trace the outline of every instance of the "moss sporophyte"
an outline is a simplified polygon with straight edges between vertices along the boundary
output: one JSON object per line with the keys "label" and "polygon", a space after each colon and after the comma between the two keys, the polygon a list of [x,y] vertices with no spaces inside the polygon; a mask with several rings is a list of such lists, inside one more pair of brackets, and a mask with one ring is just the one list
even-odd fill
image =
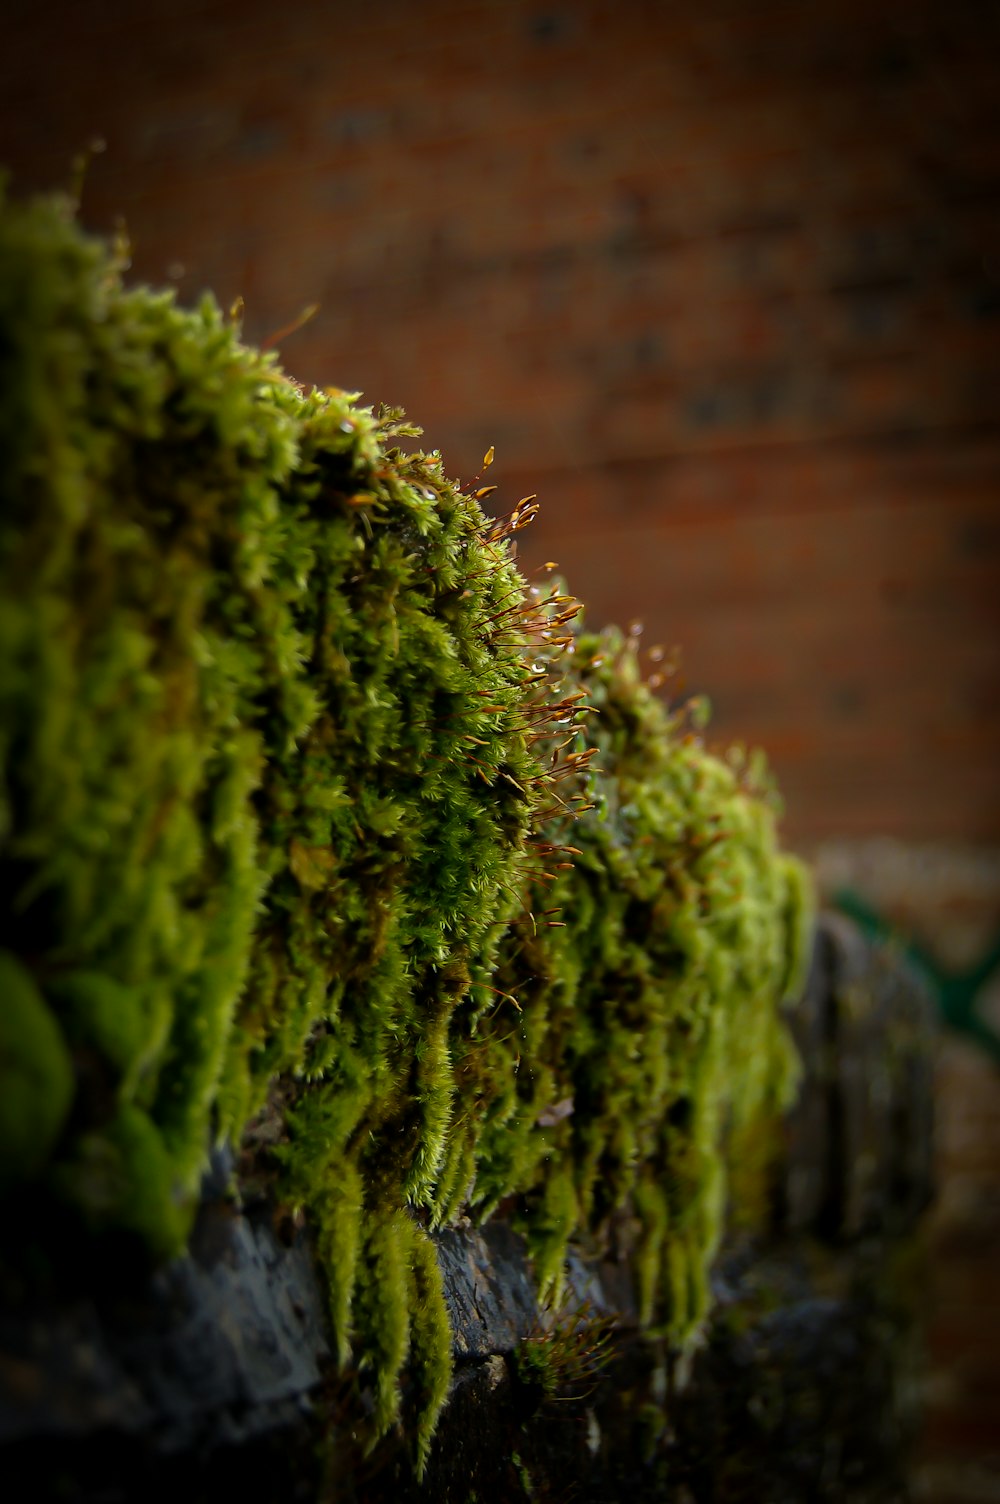
{"label": "moss sporophyte", "polygon": [[94,1236],[126,1232],[158,1259],[183,1251],[212,1143],[266,1140],[284,1204],[303,1210],[315,1230],[339,1357],[371,1371],[376,1435],[396,1422],[404,1368],[415,1400],[414,1457],[421,1468],[449,1385],[452,1346],[432,1230],[514,1197],[544,1298],[558,1302],[570,1238],[599,1246],[617,1217],[633,1225],[642,1323],[681,1344],[704,1321],[728,1178],[787,1097],[794,1072],[779,1005],[797,986],[809,905],[802,870],[776,846],[772,797],[760,763],[707,753],[683,709],[668,710],[644,680],[636,637],[583,631],[573,602],[554,582],[529,588],[514,567],[509,538],[534,515],[531,497],[497,521],[445,475],[440,455],[399,447],[419,434],[395,410],[369,411],[349,392],[300,390],[269,356],[245,347],[210,299],[187,313],[166,294],[124,287],[112,256],[81,234],[65,204],[46,201],[0,209],[0,654],[0,869],[6,901],[0,923],[0,1189],[10,1209],[27,1194]]}

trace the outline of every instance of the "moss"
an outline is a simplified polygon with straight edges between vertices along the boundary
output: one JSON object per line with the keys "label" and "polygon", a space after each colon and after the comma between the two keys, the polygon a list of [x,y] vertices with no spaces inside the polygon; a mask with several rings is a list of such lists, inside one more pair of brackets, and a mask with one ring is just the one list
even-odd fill
{"label": "moss", "polygon": [[0,207],[0,479],[6,504],[0,538],[0,877],[5,895],[0,980],[12,1001],[0,1026],[0,1163],[4,1177],[66,1206],[91,1230],[128,1229],[159,1259],[184,1248],[212,1141],[253,1144],[273,1165],[285,1203],[309,1214],[326,1274],[338,1356],[371,1372],[377,1433],[404,1413],[421,1469],[451,1374],[448,1323],[428,1228],[516,1194],[545,1292],[558,1299],[569,1238],[608,1239],[619,1216],[636,1220],[643,1317],[681,1340],[701,1322],[726,1198],[726,1155],[739,1157],[788,1090],[791,1058],[776,1006],[794,987],[809,903],[799,869],[779,853],[760,767],[717,759],[642,683],[633,644],[616,634],[569,636],[573,604],[556,590],[525,592],[507,542],[532,509],[490,523],[396,411],[371,412],[342,390],[303,392],[207,301],[186,313],[164,295],[124,288],[113,258],[82,236],[61,204]]}
{"label": "moss", "polygon": [[551,1401],[580,1403],[592,1394],[603,1371],[615,1355],[615,1323],[612,1317],[598,1314],[586,1303],[540,1326],[521,1340],[514,1354],[514,1367],[521,1385],[542,1404]]}
{"label": "moss", "polygon": [[31,1178],[45,1163],[65,1121],[73,1096],[73,1073],[69,1054],[60,1030],[28,971],[10,954],[0,953],[0,1072],[0,1189],[12,1182]]}
{"label": "moss", "polygon": [[447,1399],[452,1373],[452,1335],[443,1289],[441,1274],[433,1244],[424,1232],[412,1224],[409,1236],[411,1314],[411,1377],[415,1387],[414,1454],[418,1476],[422,1476],[427,1462],[438,1416]]}
{"label": "moss", "polygon": [[578,638],[563,673],[583,686],[600,713],[575,733],[581,754],[595,748],[602,773],[587,776],[600,804],[549,835],[579,849],[569,870],[533,888],[526,911],[505,932],[499,977],[521,1007],[480,1022],[470,1054],[489,1038],[496,1054],[492,1071],[477,1067],[477,1084],[485,1099],[475,1196],[489,1206],[515,1188],[526,1195],[523,1218],[544,1287],[555,1289],[568,1238],[579,1232],[604,1241],[623,1214],[638,1221],[637,1270],[642,1318],[682,1342],[698,1330],[708,1310],[708,1268],[719,1242],[727,1198],[726,1159],[740,1171],[747,1144],[780,1112],[794,1084],[794,1057],[777,1004],[800,984],[809,889],[801,868],[776,848],[774,799],[760,760],[722,759],[708,753],[683,711],[670,713],[642,681],[635,642],[610,631]]}

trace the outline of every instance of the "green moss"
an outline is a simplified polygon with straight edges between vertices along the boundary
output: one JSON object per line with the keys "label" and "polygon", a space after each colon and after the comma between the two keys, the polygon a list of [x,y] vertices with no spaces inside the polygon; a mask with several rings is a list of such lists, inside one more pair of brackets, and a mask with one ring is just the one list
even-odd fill
{"label": "green moss", "polygon": [[73,1093],[73,1070],[62,1034],[29,973],[13,956],[0,952],[0,1082],[0,1190],[15,1182],[30,1179],[45,1165],[69,1110]]}
{"label": "green moss", "polygon": [[612,1317],[597,1314],[586,1302],[528,1333],[519,1344],[514,1355],[515,1370],[520,1381],[529,1392],[534,1391],[539,1401],[581,1402],[592,1393],[603,1371],[614,1356],[615,1321]]}
{"label": "green moss", "polygon": [[[523,1218],[544,1288],[555,1289],[567,1242],[576,1232],[605,1241],[621,1216],[638,1219],[637,1268],[642,1319],[682,1341],[697,1330],[708,1311],[707,1271],[720,1239],[726,1203],[726,1158],[740,1162],[747,1139],[781,1110],[795,1080],[792,1050],[776,1004],[797,987],[803,963],[807,886],[801,868],[777,851],[772,794],[759,761],[723,760],[708,753],[681,713],[670,714],[642,681],[634,642],[613,631],[577,639],[565,675],[586,688],[599,713],[576,733],[581,752],[594,746],[603,773],[589,776],[600,805],[549,836],[580,849],[569,871],[531,891],[528,910],[505,933],[499,977],[521,1006],[480,1021],[468,1044],[484,1106],[475,1197],[489,1206],[515,1189],[526,1195]],[[554,925],[539,916],[558,909]]]}
{"label": "green moss", "polygon": [[0,534],[0,880],[3,886],[0,1051],[0,1176],[62,1204],[95,1232],[126,1228],[159,1258],[184,1248],[211,1142],[226,1138],[266,1153],[286,1203],[309,1214],[326,1274],[338,1357],[371,1372],[377,1434],[404,1414],[421,1470],[450,1378],[450,1336],[433,1245],[425,1229],[516,1194],[544,1292],[558,1300],[569,1238],[608,1239],[617,1218],[635,1221],[643,1319],[681,1339],[701,1322],[726,1199],[726,1157],[738,1159],[789,1090],[791,1057],[776,1005],[796,985],[809,902],[799,869],[778,853],[761,769],[716,759],[642,684],[633,647],[618,635],[565,637],[566,598],[525,594],[502,527],[445,477],[439,455],[400,447],[417,435],[396,412],[372,413],[341,390],[304,392],[240,338],[210,300],[185,313],[167,296],[124,288],[106,251],[83,237],[59,203],[0,206],[0,479],[6,504]]}
{"label": "green moss", "polygon": [[441,1274],[433,1244],[424,1232],[411,1223],[409,1237],[411,1327],[410,1372],[415,1391],[414,1455],[418,1476],[422,1476],[427,1462],[438,1416],[447,1399],[452,1373],[452,1333],[445,1302]]}

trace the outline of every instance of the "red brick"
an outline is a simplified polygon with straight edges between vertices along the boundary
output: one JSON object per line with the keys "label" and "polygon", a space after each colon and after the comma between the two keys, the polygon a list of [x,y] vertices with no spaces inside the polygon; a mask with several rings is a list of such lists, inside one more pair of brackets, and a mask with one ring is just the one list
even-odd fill
{"label": "red brick", "polygon": [[718,732],[767,743],[788,790],[789,829],[804,841],[845,832],[1000,841],[1000,622],[1000,339],[1000,93],[995,89],[996,11],[984,5],[941,8],[929,0],[680,7],[587,0],[573,6],[386,0],[374,10],[307,3],[282,10],[244,0],[111,0],[91,8],[54,0],[43,12],[19,5],[0,59],[0,152],[21,187],[68,181],[71,158],[97,133],[109,142],[88,173],[83,217],[105,230],[123,213],[134,239],[135,275],[161,281],[180,262],[183,298],[212,285],[224,305],[243,295],[247,337],[262,340],[318,301],[314,322],[282,340],[282,360],[295,375],[408,405],[454,473],[470,477],[491,442],[505,494],[540,493],[544,513],[521,547],[526,565],[557,557],[597,620],[643,615],[651,635],[685,642],[689,681],[716,699]]}

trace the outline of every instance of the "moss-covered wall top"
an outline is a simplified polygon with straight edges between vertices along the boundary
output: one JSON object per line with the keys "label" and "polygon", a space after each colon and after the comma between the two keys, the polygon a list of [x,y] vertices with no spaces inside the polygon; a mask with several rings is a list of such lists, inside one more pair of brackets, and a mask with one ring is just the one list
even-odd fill
{"label": "moss-covered wall top", "polygon": [[28,1261],[52,1259],[63,1227],[161,1258],[183,1250],[211,1143],[249,1144],[272,1165],[285,1202],[305,1209],[317,1232],[339,1350],[372,1368],[378,1432],[398,1415],[400,1371],[409,1364],[418,1463],[449,1385],[450,1338],[429,1228],[513,1196],[545,1289],[557,1295],[568,1238],[607,1239],[618,1218],[634,1229],[643,1321],[681,1341],[702,1321],[731,1162],[744,1167],[793,1074],[778,1005],[794,988],[807,907],[801,869],[777,850],[771,797],[757,761],[708,754],[689,710],[668,711],[641,677],[635,640],[570,626],[575,605],[551,583],[529,588],[515,570],[509,538],[531,518],[530,499],[497,523],[445,476],[440,455],[399,447],[417,431],[337,390],[303,392],[208,302],[185,313],[166,295],[124,288],[112,255],[80,234],[66,205],[46,202],[0,209],[0,758],[0,1191],[9,1211],[31,1207]]}

